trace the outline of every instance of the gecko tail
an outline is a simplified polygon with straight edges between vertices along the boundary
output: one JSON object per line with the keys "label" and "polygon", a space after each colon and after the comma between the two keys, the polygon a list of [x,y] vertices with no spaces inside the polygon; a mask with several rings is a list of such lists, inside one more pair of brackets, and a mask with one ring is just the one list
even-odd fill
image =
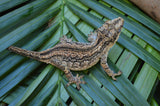
{"label": "gecko tail", "polygon": [[19,48],[20,47],[18,47],[11,46],[7,48],[9,51],[19,54],[23,56],[25,56],[36,60],[40,60],[40,53],[38,52],[31,51]]}

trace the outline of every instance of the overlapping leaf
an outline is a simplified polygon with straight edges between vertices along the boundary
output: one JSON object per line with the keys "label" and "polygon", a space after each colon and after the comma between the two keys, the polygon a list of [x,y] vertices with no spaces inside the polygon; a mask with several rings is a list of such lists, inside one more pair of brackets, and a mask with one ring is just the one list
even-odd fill
{"label": "overlapping leaf", "polygon": [[[45,65],[45,69],[41,68],[40,62],[25,59],[24,57],[9,53],[6,48],[14,44],[18,45],[22,44],[21,48],[32,50],[43,50],[49,48],[53,46],[57,43],[59,38],[64,34],[70,35],[78,41],[83,42],[87,42],[86,34],[78,29],[76,23],[81,23],[81,21],[88,23],[89,26],[93,26],[93,28],[97,28],[101,26],[104,22],[99,18],[87,11],[76,5],[78,4],[86,9],[90,8],[97,12],[103,16],[111,19],[120,16],[125,19],[125,23],[124,27],[138,36],[159,51],[159,37],[144,27],[120,14],[112,9],[106,6],[100,2],[93,0],[79,0],[80,2],[76,0],[68,1],[70,0],[49,0],[36,0],[25,5],[20,8],[13,11],[3,16],[0,20],[3,24],[0,28],[0,33],[4,35],[0,35],[0,52],[1,56],[0,65],[0,100],[2,100],[9,103],[11,106],[20,105],[68,105],[71,97],[73,104],[82,105],[89,105],[93,104],[98,105],[118,105],[118,103],[121,103],[125,105],[148,105],[147,101],[145,100],[133,86],[123,75],[116,81],[111,80],[104,72],[100,65],[98,64],[89,70],[89,75],[83,72],[79,74],[85,74],[84,80],[88,83],[80,86],[82,87],[80,91],[76,90],[74,84],[72,88],[72,86],[66,87],[67,81],[66,83],[65,77],[62,72],[56,68],[50,65]],[[158,71],[160,71],[159,68],[160,62],[148,52],[140,46],[134,41],[122,33],[118,42],[125,48],[126,48],[150,65]],[[127,7],[120,7],[117,3],[121,1],[102,0],[127,13],[129,12],[124,9],[129,8],[127,4],[123,4]],[[145,17],[138,14],[137,12],[134,16],[130,13],[128,14],[140,21],[146,25],[147,25],[146,20],[151,20],[147,17],[145,21],[141,21],[141,17]],[[25,83],[30,84],[26,87],[25,85],[24,89],[23,94],[19,94],[13,90],[21,91],[17,86],[22,86],[21,83]],[[109,65],[113,71],[118,71],[117,67],[109,60]],[[158,25],[151,21],[149,22],[153,24],[154,28],[148,27],[158,33]],[[34,77],[31,82],[28,80],[24,80],[32,73]],[[27,38],[30,40],[23,44],[23,38]],[[38,34],[36,37],[30,38],[31,34]],[[33,74],[36,73],[37,69],[42,71],[37,75]],[[22,20],[16,25],[15,23],[19,20]],[[52,19],[52,23],[50,23],[49,19]],[[116,98],[119,102],[115,102]],[[16,0],[14,5],[17,5]],[[83,6],[84,3],[87,7]],[[69,19],[73,17],[73,20]],[[13,24],[10,27],[9,24]],[[41,29],[38,33],[38,29]],[[14,93],[16,93],[16,97],[15,97]],[[7,101],[9,98],[10,102]],[[9,96],[13,94],[14,96]],[[11,6],[10,8],[15,6]],[[1,10],[3,11],[7,9]],[[77,73],[73,72],[75,74]]]}

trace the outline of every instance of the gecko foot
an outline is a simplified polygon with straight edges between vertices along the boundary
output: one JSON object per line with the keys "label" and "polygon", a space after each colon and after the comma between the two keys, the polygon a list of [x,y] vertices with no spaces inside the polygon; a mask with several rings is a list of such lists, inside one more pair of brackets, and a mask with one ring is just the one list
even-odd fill
{"label": "gecko foot", "polygon": [[75,83],[77,87],[77,89],[80,89],[80,84],[85,84],[86,82],[85,81],[81,81],[81,79],[85,76],[81,75],[80,77],[78,73],[76,76],[77,77],[74,77],[70,78],[68,83],[67,86],[68,86],[73,83]]}
{"label": "gecko foot", "polygon": [[122,71],[118,71],[118,73],[112,73],[112,75],[111,76],[113,80],[118,80],[114,77],[121,75],[122,73]]}

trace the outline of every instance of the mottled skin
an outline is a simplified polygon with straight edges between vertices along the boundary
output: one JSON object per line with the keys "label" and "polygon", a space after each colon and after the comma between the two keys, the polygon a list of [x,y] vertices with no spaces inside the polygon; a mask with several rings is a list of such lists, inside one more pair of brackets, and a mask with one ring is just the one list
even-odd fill
{"label": "mottled skin", "polygon": [[72,42],[72,39],[67,39],[66,35],[61,38],[59,43],[52,48],[46,50],[41,52],[30,51],[26,50],[16,47],[11,46],[7,49],[11,51],[30,58],[35,59],[39,61],[44,62],[48,64],[52,64],[52,65],[57,67],[64,71],[67,78],[68,78],[69,82],[67,85],[74,83],[76,84],[78,89],[80,88],[79,86],[80,82],[84,84],[86,82],[79,80],[84,76],[79,76],[78,73],[76,77],[74,77],[70,71],[70,70],[77,71],[85,70],[91,67],[97,63],[100,59],[101,65],[106,73],[110,76],[111,76],[113,80],[116,80],[115,76],[121,75],[121,71],[117,72],[119,73],[114,73],[109,67],[107,63],[107,57],[109,49],[114,45],[118,38],[120,34],[121,29],[123,25],[123,19],[119,17],[113,20],[107,21],[103,24],[103,26],[99,28],[94,32],[88,35],[88,40],[91,42],[89,43]]}

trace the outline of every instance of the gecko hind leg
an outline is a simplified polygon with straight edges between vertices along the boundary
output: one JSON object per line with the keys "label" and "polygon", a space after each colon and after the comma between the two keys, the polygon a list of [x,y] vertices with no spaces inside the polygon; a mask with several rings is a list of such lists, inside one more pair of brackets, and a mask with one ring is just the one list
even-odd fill
{"label": "gecko hind leg", "polygon": [[81,81],[81,79],[85,76],[81,75],[80,77],[78,73],[76,76],[73,76],[73,75],[67,67],[66,66],[64,71],[66,76],[69,81],[67,85],[68,87],[70,84],[74,84],[72,83],[76,84],[78,90],[79,88],[80,90],[80,84],[85,84],[86,82],[85,81]]}

